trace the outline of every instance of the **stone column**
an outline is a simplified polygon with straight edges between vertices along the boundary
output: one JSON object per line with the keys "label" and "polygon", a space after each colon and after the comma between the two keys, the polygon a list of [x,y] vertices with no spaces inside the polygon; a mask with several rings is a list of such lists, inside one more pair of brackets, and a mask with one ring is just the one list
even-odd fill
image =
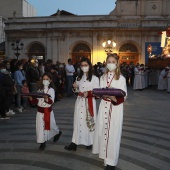
{"label": "stone column", "polygon": [[51,45],[53,45],[51,36],[52,37],[53,36],[52,32],[51,35],[49,32],[46,36],[46,49],[47,47],[46,54],[46,59],[44,60],[51,59],[52,59],[53,55],[52,57],[52,50],[53,46]]}
{"label": "stone column", "polygon": [[147,16],[146,15],[146,6],[147,4],[145,0],[141,0],[139,1],[140,7],[140,15],[143,17]]}
{"label": "stone column", "polygon": [[168,4],[167,0],[163,0],[162,3],[162,16],[168,16]]}
{"label": "stone column", "polygon": [[97,35],[95,32],[93,32],[92,43],[91,59],[92,64],[96,64],[98,60],[98,48]]}

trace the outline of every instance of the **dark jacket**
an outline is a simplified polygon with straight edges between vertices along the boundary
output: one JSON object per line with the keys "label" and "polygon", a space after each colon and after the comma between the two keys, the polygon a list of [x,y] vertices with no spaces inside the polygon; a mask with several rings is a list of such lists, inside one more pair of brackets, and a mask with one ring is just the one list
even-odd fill
{"label": "dark jacket", "polygon": [[8,73],[0,73],[0,97],[1,99],[5,97],[6,98],[11,98],[13,97],[14,85],[15,83],[11,77]]}
{"label": "dark jacket", "polygon": [[40,72],[38,68],[37,67],[29,66],[26,73],[26,77],[28,82],[31,83],[37,83],[38,80],[39,82],[40,76]]}

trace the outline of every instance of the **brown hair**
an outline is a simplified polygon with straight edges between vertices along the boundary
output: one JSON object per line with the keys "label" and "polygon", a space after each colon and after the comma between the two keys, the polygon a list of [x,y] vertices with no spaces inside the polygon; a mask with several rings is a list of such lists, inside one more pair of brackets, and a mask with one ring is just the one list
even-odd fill
{"label": "brown hair", "polygon": [[[116,58],[117,64],[117,68],[115,70],[115,80],[118,80],[119,79],[121,74],[120,69],[119,56],[116,54],[109,54],[106,59],[106,64],[108,59],[108,58],[113,57],[115,60]],[[109,72],[108,68],[106,68],[106,71],[104,75],[105,75]]]}

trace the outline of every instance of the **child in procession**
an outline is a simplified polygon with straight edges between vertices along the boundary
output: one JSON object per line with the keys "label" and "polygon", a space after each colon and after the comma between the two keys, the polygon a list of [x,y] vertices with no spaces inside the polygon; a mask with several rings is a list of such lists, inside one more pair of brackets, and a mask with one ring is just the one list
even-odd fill
{"label": "child in procession", "polygon": [[58,141],[62,133],[59,129],[55,122],[54,113],[52,109],[52,106],[54,102],[55,94],[55,93],[52,82],[52,75],[49,73],[44,73],[42,77],[42,82],[41,87],[38,92],[41,92],[49,95],[44,95],[43,98],[37,98],[29,97],[32,104],[37,104],[38,106],[36,120],[36,129],[37,143],[40,143],[40,147],[39,148],[40,150],[44,150],[46,147],[46,141],[50,140],[52,137],[54,142]]}

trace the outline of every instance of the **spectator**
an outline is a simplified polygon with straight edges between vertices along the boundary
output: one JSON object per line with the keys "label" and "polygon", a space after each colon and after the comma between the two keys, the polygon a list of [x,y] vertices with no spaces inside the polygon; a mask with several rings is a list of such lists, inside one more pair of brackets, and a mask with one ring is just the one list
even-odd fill
{"label": "spectator", "polygon": [[[28,84],[26,80],[23,80],[22,83],[23,84],[22,89],[21,88],[22,94],[30,93],[29,92]],[[26,97],[22,97],[23,109],[23,111],[27,111],[28,109],[27,110],[28,102],[28,98]]]}
{"label": "spectator", "polygon": [[16,67],[16,71],[14,73],[14,79],[16,83],[17,93],[17,99],[16,104],[17,102],[17,108],[18,112],[22,112],[21,101],[21,89],[23,85],[22,82],[24,80],[26,80],[25,76],[22,70],[23,68],[22,62],[20,61],[18,61]]}
{"label": "spectator", "polygon": [[68,59],[68,63],[65,68],[66,72],[67,84],[67,95],[68,97],[72,96],[72,89],[73,81],[73,77],[75,70],[72,64],[72,60],[70,59]]}
{"label": "spectator", "polygon": [[28,84],[30,88],[31,93],[32,92],[36,92],[38,91],[38,87],[37,84],[40,79],[40,72],[37,67],[38,67],[38,60],[34,59],[31,59],[30,64],[27,69],[27,74],[26,72]]}
{"label": "spectator", "polygon": [[9,119],[9,118],[6,114],[6,112],[9,112],[9,108],[12,102],[13,96],[13,92],[14,82],[6,70],[6,67],[4,63],[0,63],[0,115],[1,115],[0,119]]}

